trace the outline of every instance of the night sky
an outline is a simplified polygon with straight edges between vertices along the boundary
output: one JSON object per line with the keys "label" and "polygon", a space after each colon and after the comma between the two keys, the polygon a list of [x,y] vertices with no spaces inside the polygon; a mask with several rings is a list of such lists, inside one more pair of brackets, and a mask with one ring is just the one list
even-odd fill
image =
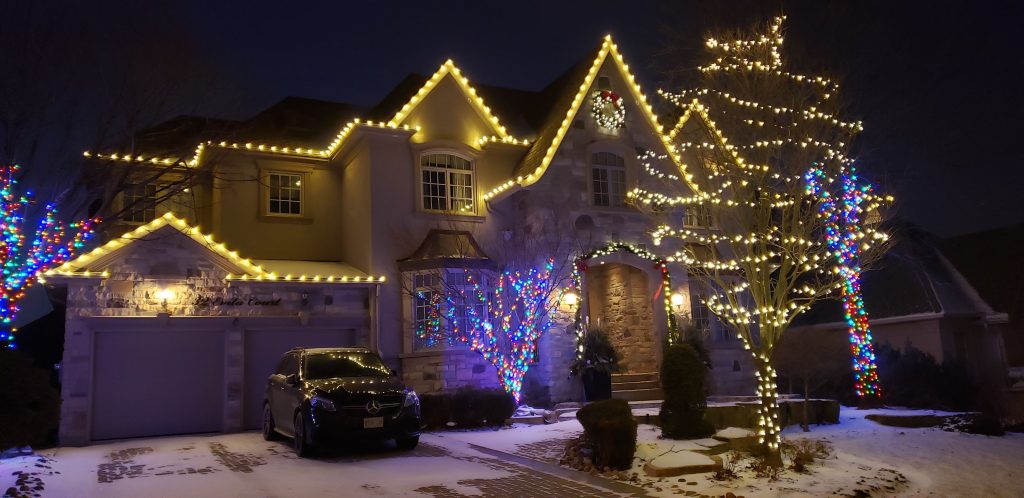
{"label": "night sky", "polygon": [[[24,146],[14,156],[31,170],[26,158],[39,157],[31,181],[46,183],[52,163],[64,169],[81,151],[98,143],[122,142],[138,126],[183,113],[243,119],[289,94],[370,106],[409,72],[430,74],[447,58],[453,58],[471,81],[536,91],[595,50],[604,34],[612,33],[647,93],[687,82],[665,76],[699,63],[702,35],[714,26],[743,27],[779,12],[778,4],[762,1],[732,2],[460,2],[314,2],[181,0],[173,2],[51,2],[7,0],[0,26],[0,67],[6,81],[0,84],[0,106],[30,108],[41,139],[28,155]],[[799,71],[840,77],[851,118],[864,120],[866,130],[856,146],[863,171],[898,197],[897,216],[943,236],[1024,222],[1024,164],[1019,135],[1024,114],[1020,83],[1024,70],[1019,28],[1024,20],[1024,8],[937,2],[783,2],[781,9],[788,17],[785,55]]]}

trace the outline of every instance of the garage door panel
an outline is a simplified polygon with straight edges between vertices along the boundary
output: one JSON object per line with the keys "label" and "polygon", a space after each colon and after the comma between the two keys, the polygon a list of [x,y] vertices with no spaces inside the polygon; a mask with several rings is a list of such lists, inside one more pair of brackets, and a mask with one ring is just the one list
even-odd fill
{"label": "garage door panel", "polygon": [[296,347],[348,347],[355,346],[355,331],[351,329],[308,329],[292,330],[246,330],[245,335],[245,383],[243,421],[243,428],[254,429],[261,427],[262,405],[267,378],[272,374],[282,355],[289,350]]}
{"label": "garage door panel", "polygon": [[105,439],[221,431],[223,424],[224,380],[224,336],[221,330],[147,331],[98,331],[94,337],[95,345],[93,391],[92,439]]}

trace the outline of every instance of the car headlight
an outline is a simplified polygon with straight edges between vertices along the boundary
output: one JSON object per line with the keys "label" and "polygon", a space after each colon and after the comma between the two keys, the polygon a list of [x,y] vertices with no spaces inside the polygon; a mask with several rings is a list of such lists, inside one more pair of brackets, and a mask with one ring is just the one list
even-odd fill
{"label": "car headlight", "polygon": [[419,400],[417,395],[415,391],[409,390],[406,394],[403,405],[405,407],[407,407],[419,404]]}
{"label": "car headlight", "polygon": [[333,402],[327,399],[317,396],[311,397],[311,405],[317,408],[327,411],[336,411],[336,408]]}

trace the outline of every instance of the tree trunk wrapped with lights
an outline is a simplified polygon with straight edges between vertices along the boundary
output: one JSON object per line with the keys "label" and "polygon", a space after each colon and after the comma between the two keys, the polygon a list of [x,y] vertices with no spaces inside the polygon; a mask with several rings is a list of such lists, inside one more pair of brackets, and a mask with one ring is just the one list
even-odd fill
{"label": "tree trunk wrapped with lights", "polygon": [[[93,234],[93,227],[100,220],[92,219],[66,225],[57,218],[56,203],[46,203],[41,210],[33,210],[34,201],[31,192],[21,195],[16,193],[17,178],[20,168],[16,165],[0,167],[0,232],[0,257],[2,261],[2,285],[0,289],[0,347],[15,348],[15,339],[12,325],[19,309],[18,304],[28,288],[36,282],[40,274],[69,260]],[[36,226],[30,231],[26,231],[26,225],[35,218]]]}
{"label": "tree trunk wrapped with lights", "polygon": [[[846,151],[862,124],[839,119],[836,83],[827,78],[799,75],[784,67],[781,54],[783,17],[749,35],[735,33],[724,39],[710,38],[705,42],[712,61],[701,68],[702,87],[664,96],[680,108],[683,116],[669,134],[678,162],[691,165],[689,172],[674,170],[670,161],[648,152],[639,156],[647,177],[630,194],[630,200],[655,220],[654,243],[669,261],[685,262],[691,275],[704,289],[704,305],[729,327],[752,353],[757,367],[757,395],[760,401],[758,435],[774,463],[779,464],[780,429],[775,372],[771,361],[775,346],[794,318],[820,300],[840,293],[860,303],[859,287],[850,286],[850,269],[859,276],[863,264],[876,254],[887,236],[860,221],[890,200],[874,194],[870,188],[854,188],[858,197],[851,206],[829,208],[830,200],[849,198],[844,186],[848,180],[859,186]],[[865,375],[858,395],[878,395],[877,386]],[[844,249],[840,252],[830,238],[833,230],[843,231]],[[858,324],[867,320],[862,308],[847,310]],[[829,213],[845,216],[841,221]],[[869,342],[870,334],[859,336]]]}

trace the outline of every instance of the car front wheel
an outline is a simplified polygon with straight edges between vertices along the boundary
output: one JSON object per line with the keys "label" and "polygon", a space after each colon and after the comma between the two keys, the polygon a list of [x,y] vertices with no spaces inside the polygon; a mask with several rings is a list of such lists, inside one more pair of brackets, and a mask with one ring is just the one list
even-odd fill
{"label": "car front wheel", "polygon": [[275,429],[275,425],[270,408],[269,403],[265,403],[263,408],[262,429],[262,435],[265,441],[272,441],[278,439],[278,435]]}
{"label": "car front wheel", "polygon": [[418,445],[419,437],[418,435],[409,437],[396,438],[396,443],[398,448],[404,450],[410,450],[415,448]]}
{"label": "car front wheel", "polygon": [[294,427],[294,448],[298,457],[307,457],[311,455],[312,451],[312,447],[306,442],[306,428],[304,422],[304,418],[301,412],[295,414]]}

